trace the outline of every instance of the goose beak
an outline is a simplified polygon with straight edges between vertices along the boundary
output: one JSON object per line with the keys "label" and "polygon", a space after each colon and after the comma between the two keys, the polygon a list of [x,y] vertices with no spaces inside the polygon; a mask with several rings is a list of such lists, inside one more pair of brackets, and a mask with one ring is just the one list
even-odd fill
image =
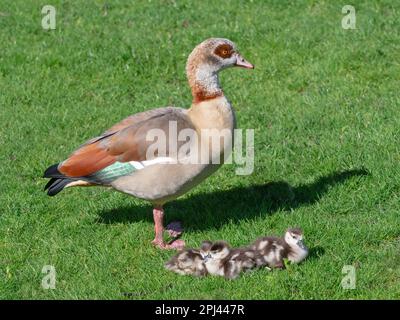
{"label": "goose beak", "polygon": [[237,60],[235,66],[236,66],[248,69],[254,69],[254,65],[252,64],[241,56],[238,52],[237,54]]}

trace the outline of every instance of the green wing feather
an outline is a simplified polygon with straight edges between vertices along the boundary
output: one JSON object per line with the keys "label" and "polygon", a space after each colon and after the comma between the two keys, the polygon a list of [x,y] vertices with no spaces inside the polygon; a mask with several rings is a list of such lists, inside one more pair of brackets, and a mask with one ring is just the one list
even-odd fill
{"label": "green wing feather", "polygon": [[128,162],[121,163],[123,162],[116,162],[111,165],[90,175],[91,176],[84,177],[90,182],[100,184],[109,184],[113,181],[120,177],[128,175],[138,170],[130,163]]}

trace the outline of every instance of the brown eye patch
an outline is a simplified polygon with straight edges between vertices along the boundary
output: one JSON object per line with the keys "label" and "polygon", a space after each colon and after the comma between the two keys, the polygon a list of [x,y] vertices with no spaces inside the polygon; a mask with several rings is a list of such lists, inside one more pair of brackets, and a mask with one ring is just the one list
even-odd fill
{"label": "brown eye patch", "polygon": [[226,58],[230,58],[231,57],[233,53],[233,49],[231,45],[227,44],[221,44],[215,49],[214,53],[220,57],[224,59]]}

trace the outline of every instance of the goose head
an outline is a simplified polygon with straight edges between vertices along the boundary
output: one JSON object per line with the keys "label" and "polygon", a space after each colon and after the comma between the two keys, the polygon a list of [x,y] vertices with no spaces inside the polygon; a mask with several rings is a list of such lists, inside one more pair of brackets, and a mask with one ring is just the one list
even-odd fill
{"label": "goose head", "polygon": [[231,40],[220,38],[210,38],[197,45],[189,56],[186,67],[187,75],[194,99],[195,103],[214,98],[222,95],[222,90],[219,85],[218,76],[219,71],[231,67],[240,67],[248,69],[254,69],[254,66],[243,57],[239,52],[235,44]]}

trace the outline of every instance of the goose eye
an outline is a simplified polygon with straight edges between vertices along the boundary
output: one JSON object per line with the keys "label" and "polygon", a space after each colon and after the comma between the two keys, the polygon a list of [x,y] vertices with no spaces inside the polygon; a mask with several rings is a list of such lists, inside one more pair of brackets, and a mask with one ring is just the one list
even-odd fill
{"label": "goose eye", "polygon": [[229,58],[232,54],[233,49],[230,45],[226,44],[221,44],[215,49],[214,53],[218,56],[224,59],[227,58]]}

